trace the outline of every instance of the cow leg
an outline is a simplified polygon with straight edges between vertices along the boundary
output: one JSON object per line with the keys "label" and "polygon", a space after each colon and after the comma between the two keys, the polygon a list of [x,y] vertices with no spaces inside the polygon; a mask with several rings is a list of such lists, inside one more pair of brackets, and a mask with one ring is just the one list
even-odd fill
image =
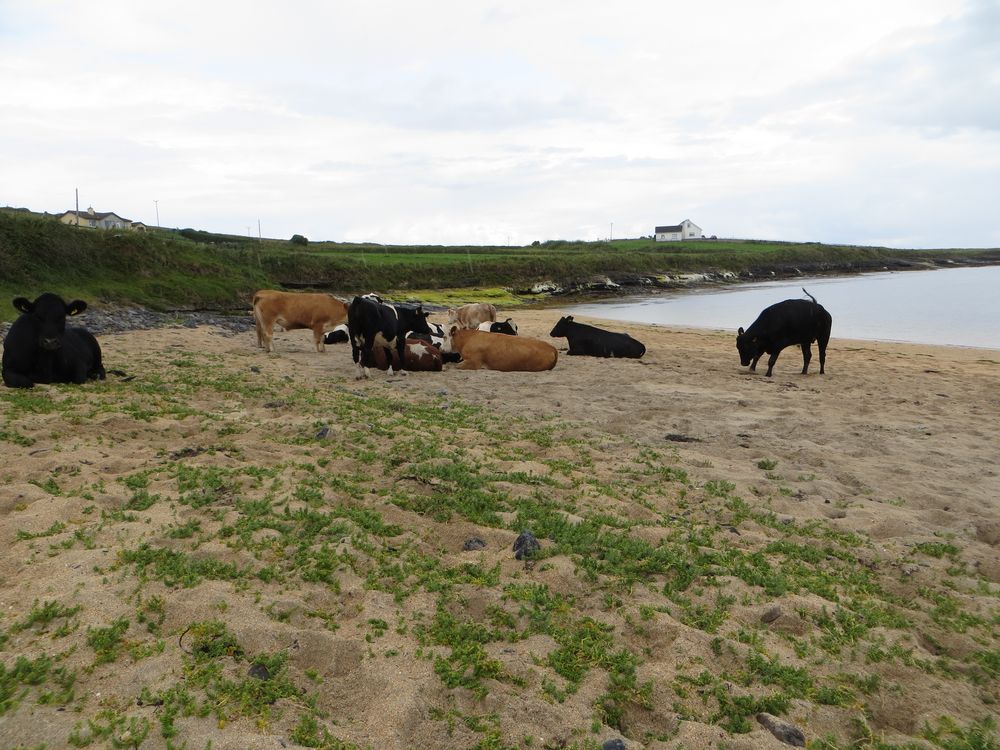
{"label": "cow leg", "polygon": [[[780,349],[769,356],[768,362],[768,366],[767,370],[765,374],[768,378],[772,376],[772,370],[780,352]],[[756,364],[756,361],[753,363]]]}
{"label": "cow leg", "polygon": [[827,341],[821,339],[818,341],[818,345],[820,368],[820,374],[825,374],[825,363],[826,349]]}
{"label": "cow leg", "polygon": [[807,374],[810,361],[811,361],[811,346],[810,342],[805,342],[801,344],[803,356],[803,365],[802,374]]}
{"label": "cow leg", "polygon": [[756,371],[756,367],[761,355],[756,355],[758,356],[754,357],[750,365],[749,370],[749,371],[754,372]]}
{"label": "cow leg", "polygon": [[321,323],[318,327],[313,327],[314,341],[317,352],[325,352],[324,328]]}
{"label": "cow leg", "polygon": [[3,382],[6,386],[14,388],[32,388],[34,384],[33,380],[27,376],[8,369],[4,369],[2,375]]}
{"label": "cow leg", "polygon": [[261,344],[267,354],[272,352],[273,330],[273,324],[269,324],[266,322],[262,322],[260,328],[260,333],[262,344]]}

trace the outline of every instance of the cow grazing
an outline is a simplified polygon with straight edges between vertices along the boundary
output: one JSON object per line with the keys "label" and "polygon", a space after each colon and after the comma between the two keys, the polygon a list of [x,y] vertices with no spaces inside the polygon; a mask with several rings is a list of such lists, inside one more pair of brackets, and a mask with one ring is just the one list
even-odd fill
{"label": "cow grazing", "polygon": [[824,374],[826,349],[831,334],[832,316],[804,289],[802,290],[811,300],[791,299],[774,304],[764,310],[745,332],[741,326],[738,330],[737,344],[741,365],[749,367],[754,372],[758,361],[764,354],[769,354],[766,376],[771,377],[773,367],[782,349],[792,345],[800,345],[803,356],[802,374],[807,374],[811,356],[811,342],[816,341],[818,345],[820,368],[820,374]]}
{"label": "cow grazing", "polygon": [[457,367],[464,370],[487,369],[507,372],[516,371],[529,371],[533,372],[550,370],[555,367],[558,357],[558,351],[548,343],[532,338],[485,332],[474,329],[463,329],[453,325],[448,331],[442,348],[445,353],[456,352],[461,355],[462,361]]}
{"label": "cow grazing", "polygon": [[503,322],[483,322],[478,326],[478,330],[495,333],[500,333],[510,335],[517,335],[517,327],[510,317]]}
{"label": "cow grazing", "polygon": [[273,332],[275,324],[285,330],[312,329],[316,349],[319,353],[325,351],[324,332],[344,323],[347,318],[347,308],[346,304],[330,295],[321,293],[290,293],[271,290],[261,290],[254,294],[253,309],[258,345],[268,352],[272,351]]}
{"label": "cow grazing", "polygon": [[84,301],[76,300],[68,304],[60,297],[51,293],[44,293],[32,302],[22,296],[13,300],[13,305],[21,314],[12,325],[5,338],[2,360],[2,377],[4,384],[10,387],[29,388],[36,383],[83,383],[89,379],[104,379],[106,375],[102,362],[101,348],[93,334],[81,327],[66,327],[66,317],[81,314],[88,307]]}
{"label": "cow grazing", "polygon": [[386,358],[386,353],[391,354],[392,359],[391,366],[396,370],[438,372],[442,370],[444,355],[438,347],[422,339],[407,337],[405,341],[403,366],[399,367],[398,353],[396,349],[387,349],[377,346],[369,352],[362,352],[362,358],[364,366],[386,371],[390,369],[390,363]]}
{"label": "cow grazing", "polygon": [[347,319],[353,359],[358,368],[357,379],[369,378],[367,361],[375,361],[373,351],[377,347],[383,349],[390,375],[395,373],[399,364],[405,362],[404,350],[406,334],[411,331],[425,334],[430,332],[426,319],[429,313],[423,311],[422,306],[389,305],[378,301],[370,295],[355,297],[349,305]]}
{"label": "cow grazing", "polygon": [[457,326],[461,329],[475,329],[483,323],[496,321],[496,307],[488,303],[471,303],[458,308],[452,308],[448,310],[448,327]]}
{"label": "cow grazing", "polygon": [[646,350],[643,344],[627,334],[611,332],[592,326],[575,322],[572,316],[564,316],[556,324],[550,333],[551,337],[566,337],[569,345],[568,355],[622,358],[641,358]]}
{"label": "cow grazing", "polygon": [[324,344],[346,343],[349,339],[348,330],[346,323],[344,323],[337,326],[331,331],[327,332],[324,337]]}

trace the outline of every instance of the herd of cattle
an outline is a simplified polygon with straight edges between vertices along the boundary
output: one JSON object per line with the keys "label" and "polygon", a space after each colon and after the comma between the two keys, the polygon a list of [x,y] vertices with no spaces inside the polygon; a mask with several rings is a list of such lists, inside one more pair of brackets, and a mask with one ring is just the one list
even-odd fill
{"label": "herd of cattle", "polygon": [[[546,341],[517,335],[517,327],[510,318],[498,323],[495,305],[480,302],[448,310],[446,326],[428,322],[429,313],[419,304],[389,304],[376,294],[356,295],[349,304],[327,294],[260,290],[253,297],[253,312],[258,346],[271,353],[275,327],[285,330],[310,329],[318,352],[324,351],[326,344],[349,341],[358,379],[369,377],[369,368],[390,371],[441,371],[446,362],[456,362],[456,368],[535,372],[554,369],[559,351]],[[88,306],[80,299],[67,303],[56,294],[45,293],[33,301],[18,296],[12,303],[21,314],[11,326],[3,342],[2,379],[7,387],[31,388],[35,383],[83,383],[90,379],[105,379],[101,348],[93,334],[79,326],[67,326],[67,318],[79,315]],[[811,300],[789,299],[766,308],[746,331],[740,327],[736,341],[741,364],[754,371],[759,358],[768,353],[768,377],[782,348],[799,344],[803,354],[802,374],[808,373],[812,342],[818,342],[820,373],[824,373],[826,352],[832,321],[830,314],[806,291]],[[568,355],[614,358],[640,358],[647,352],[643,344],[630,336],[575,322],[571,316],[564,316],[557,321],[549,336],[568,339]]]}

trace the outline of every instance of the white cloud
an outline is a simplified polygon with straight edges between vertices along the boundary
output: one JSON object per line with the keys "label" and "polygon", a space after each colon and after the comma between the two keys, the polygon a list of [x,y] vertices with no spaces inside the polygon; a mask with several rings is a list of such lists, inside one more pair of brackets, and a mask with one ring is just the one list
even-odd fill
{"label": "white cloud", "polygon": [[389,242],[497,243],[606,236],[613,220],[616,236],[648,234],[655,224],[690,218],[717,235],[912,245],[997,245],[991,197],[997,194],[1000,110],[1000,11],[994,3],[953,0],[845,0],[836,4],[782,0],[753,4],[724,0],[693,2],[487,2],[243,4],[178,2],[164,6],[95,0],[87,5],[88,29],[69,2],[0,2],[0,74],[5,82],[5,106],[0,111],[0,202],[53,211],[66,209],[77,186],[88,204],[151,222],[155,198],[164,224],[243,233],[260,219],[266,235]]}

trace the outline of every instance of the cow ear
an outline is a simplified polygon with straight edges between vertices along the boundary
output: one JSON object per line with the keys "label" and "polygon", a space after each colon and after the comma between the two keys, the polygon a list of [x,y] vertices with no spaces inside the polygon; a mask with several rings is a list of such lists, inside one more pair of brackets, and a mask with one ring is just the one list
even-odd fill
{"label": "cow ear", "polygon": [[738,335],[740,335],[740,336],[744,334],[744,330],[743,327],[739,327],[738,330]]}
{"label": "cow ear", "polygon": [[568,322],[572,322],[574,318],[572,317],[574,316],[566,316],[565,320]]}
{"label": "cow ear", "polygon": [[30,313],[32,310],[32,303],[27,298],[19,297],[14,299],[12,303],[15,309],[23,313]]}
{"label": "cow ear", "polygon": [[448,332],[450,334],[448,335],[453,337],[458,330],[458,326],[452,325],[449,330]]}
{"label": "cow ear", "polygon": [[75,300],[66,305],[66,314],[69,316],[74,316],[83,312],[87,307],[87,303],[81,300]]}

